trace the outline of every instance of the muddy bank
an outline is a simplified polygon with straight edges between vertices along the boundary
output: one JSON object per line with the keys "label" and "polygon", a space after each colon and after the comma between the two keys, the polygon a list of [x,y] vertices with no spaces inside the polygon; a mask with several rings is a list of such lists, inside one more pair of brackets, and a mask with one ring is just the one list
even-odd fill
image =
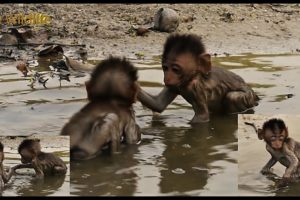
{"label": "muddy bank", "polygon": [[126,56],[136,58],[136,56],[145,57],[161,54],[163,42],[169,33],[151,31],[144,36],[136,36],[132,30],[132,26],[140,26],[152,23],[155,12],[160,8],[165,7],[171,8],[177,11],[180,17],[180,23],[176,32],[185,33],[196,33],[202,35],[207,46],[208,51],[212,53],[222,54],[225,52],[231,54],[236,54],[249,52],[254,53],[298,53],[300,46],[300,26],[298,26],[300,19],[300,4],[136,4],[132,5],[124,4],[0,4],[2,14],[38,12],[51,16],[52,21],[49,27],[50,34],[49,41],[55,42],[79,44],[86,44],[89,57],[103,58],[110,54]]}

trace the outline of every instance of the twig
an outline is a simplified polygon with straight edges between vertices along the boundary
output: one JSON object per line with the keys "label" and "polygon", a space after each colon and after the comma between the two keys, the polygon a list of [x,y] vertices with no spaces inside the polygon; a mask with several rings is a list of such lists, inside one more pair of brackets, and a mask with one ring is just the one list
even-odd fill
{"label": "twig", "polygon": [[0,55],[0,59],[5,59],[14,60],[15,62],[16,58],[14,57],[6,56]]}
{"label": "twig", "polygon": [[75,46],[86,47],[86,44],[66,44],[47,42],[49,43],[26,43],[10,44],[0,44],[0,46],[33,46],[48,45],[53,45],[68,46]]}

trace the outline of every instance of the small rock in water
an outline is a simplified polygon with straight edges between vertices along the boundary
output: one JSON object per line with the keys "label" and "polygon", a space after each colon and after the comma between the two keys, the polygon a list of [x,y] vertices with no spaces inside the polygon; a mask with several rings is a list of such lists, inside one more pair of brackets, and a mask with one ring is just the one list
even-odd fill
{"label": "small rock in water", "polygon": [[177,174],[184,174],[185,172],[186,171],[180,168],[175,168],[177,169],[172,170],[172,173]]}
{"label": "small rock in water", "polygon": [[186,148],[190,148],[192,147],[188,144],[183,144],[182,147]]}
{"label": "small rock in water", "polygon": [[157,12],[154,17],[154,29],[165,32],[172,32],[176,30],[179,25],[179,16],[175,10],[167,8],[160,8]]}

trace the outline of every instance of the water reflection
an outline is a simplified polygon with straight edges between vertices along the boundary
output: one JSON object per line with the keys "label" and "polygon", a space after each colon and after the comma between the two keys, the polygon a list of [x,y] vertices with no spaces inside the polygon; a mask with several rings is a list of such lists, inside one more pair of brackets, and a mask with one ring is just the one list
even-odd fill
{"label": "water reflection", "polygon": [[[71,177],[71,194],[78,195],[162,195],[176,194],[199,195],[205,188],[210,177],[217,177],[228,167],[227,162],[236,164],[238,162],[226,152],[237,151],[237,140],[235,135],[237,128],[237,119],[236,114],[228,117],[214,117],[210,123],[189,127],[191,128],[177,128],[167,127],[160,116],[154,116],[151,122],[151,126],[143,130],[143,136],[142,143],[138,146],[124,146],[122,153],[116,155],[110,156],[107,152],[100,156],[92,160],[72,163],[71,168],[72,172]],[[224,194],[228,194],[232,191],[236,191],[236,178],[234,174],[228,178],[232,184],[223,186],[225,190]],[[223,166],[214,162],[225,161]],[[222,182],[219,178],[214,181]]]}

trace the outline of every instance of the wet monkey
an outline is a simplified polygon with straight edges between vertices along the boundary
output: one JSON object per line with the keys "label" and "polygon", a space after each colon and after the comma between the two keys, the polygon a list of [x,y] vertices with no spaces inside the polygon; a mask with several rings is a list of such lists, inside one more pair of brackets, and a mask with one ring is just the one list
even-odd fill
{"label": "wet monkey", "polygon": [[262,129],[258,128],[252,123],[245,122],[245,123],[254,127],[258,136],[259,140],[264,140],[266,143],[266,150],[270,153],[272,157],[262,169],[261,172],[262,174],[266,174],[271,172],[271,167],[275,165],[278,162],[287,168],[286,169],[282,179],[285,181],[291,178],[300,178],[300,168],[299,164],[300,154],[300,143],[294,140],[293,138],[289,137],[288,129],[283,120],[281,119],[273,118],[268,120],[264,123]]}
{"label": "wet monkey", "polygon": [[4,155],[4,146],[0,141],[0,190],[1,192],[3,188],[5,183],[7,183],[11,178],[13,174],[13,170],[11,169],[10,168],[7,174],[7,171],[6,173],[3,165]]}
{"label": "wet monkey", "polygon": [[34,169],[36,174],[36,178],[41,179],[45,176],[58,175],[62,175],[66,174],[67,170],[67,168],[64,162],[59,157],[52,153],[46,153],[41,151],[40,139],[24,139],[20,144],[18,148],[18,151],[21,156],[21,160],[22,164],[16,165],[16,166],[12,168],[15,170],[23,168],[32,168]]}
{"label": "wet monkey", "polygon": [[90,159],[101,153],[104,147],[109,147],[112,154],[118,152],[120,149],[121,142],[124,141],[128,144],[135,144],[140,141],[141,135],[139,127],[135,122],[135,117],[132,105],[136,100],[139,87],[137,83],[137,69],[128,61],[125,58],[109,57],[96,66],[96,67],[92,73],[90,79],[86,84],[86,88],[89,102],[66,123],[61,132],[62,135],[70,135],[71,159],[83,160]]}
{"label": "wet monkey", "polygon": [[161,112],[174,100],[177,95],[180,95],[191,104],[194,110],[195,114],[191,122],[196,123],[207,122],[210,118],[210,113],[234,113],[247,111],[257,105],[258,97],[250,87],[245,82],[241,77],[234,73],[219,67],[212,66],[211,57],[206,51],[203,43],[201,37],[193,34],[172,34],[167,39],[165,43],[162,58],[162,67],[164,75],[164,79],[165,87],[157,96],[153,96],[142,90],[138,93],[138,100],[147,107],[157,112]]}

